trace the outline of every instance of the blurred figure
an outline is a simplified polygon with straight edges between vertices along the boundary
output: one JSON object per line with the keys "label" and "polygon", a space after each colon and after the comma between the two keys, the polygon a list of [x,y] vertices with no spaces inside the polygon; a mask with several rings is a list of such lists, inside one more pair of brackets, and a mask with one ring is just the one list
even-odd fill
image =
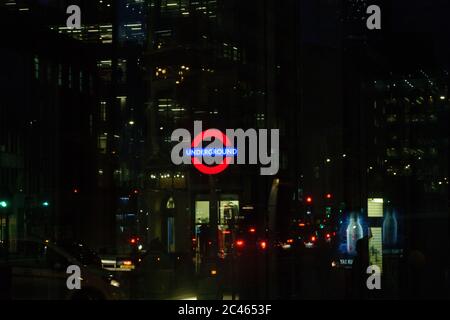
{"label": "blurred figure", "polygon": [[366,236],[356,241],[356,256],[353,262],[352,267],[352,299],[368,299],[368,290],[366,282],[368,278],[367,269],[369,266],[368,238],[367,236]]}
{"label": "blurred figure", "polygon": [[210,229],[208,225],[206,224],[202,224],[200,228],[199,238],[200,254],[202,258],[206,258],[208,255],[208,249],[209,245],[208,244],[210,237]]}

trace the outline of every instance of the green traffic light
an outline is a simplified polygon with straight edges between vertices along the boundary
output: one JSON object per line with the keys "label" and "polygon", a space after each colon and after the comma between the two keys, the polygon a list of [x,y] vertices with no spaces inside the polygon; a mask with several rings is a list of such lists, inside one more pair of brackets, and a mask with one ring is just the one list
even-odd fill
{"label": "green traffic light", "polygon": [[5,208],[7,208],[8,204],[6,201],[0,201],[0,207]]}
{"label": "green traffic light", "polygon": [[48,207],[49,206],[49,202],[46,201],[41,204],[45,207]]}

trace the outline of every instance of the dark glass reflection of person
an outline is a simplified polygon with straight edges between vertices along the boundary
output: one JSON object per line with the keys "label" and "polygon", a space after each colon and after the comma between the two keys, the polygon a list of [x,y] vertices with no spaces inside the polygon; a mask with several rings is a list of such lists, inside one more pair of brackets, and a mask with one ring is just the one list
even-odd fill
{"label": "dark glass reflection of person", "polygon": [[209,234],[210,230],[209,226],[206,224],[202,224],[200,227],[199,240],[201,258],[202,257],[204,258],[207,257],[208,251]]}
{"label": "dark glass reflection of person", "polygon": [[367,269],[369,265],[368,237],[365,236],[356,242],[356,255],[353,262],[352,267],[352,299],[364,299],[368,298],[368,294],[367,281],[369,275],[367,273]]}

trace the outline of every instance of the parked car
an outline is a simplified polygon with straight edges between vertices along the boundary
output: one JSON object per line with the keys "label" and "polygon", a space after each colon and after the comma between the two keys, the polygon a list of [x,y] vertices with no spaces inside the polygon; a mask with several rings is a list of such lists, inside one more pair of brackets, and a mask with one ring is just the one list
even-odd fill
{"label": "parked car", "polygon": [[[28,239],[11,242],[10,250],[4,250],[0,258],[0,269],[3,274],[0,278],[5,279],[9,282],[9,294],[4,294],[8,298],[22,300],[55,300],[78,299],[98,300],[109,299],[120,299],[124,298],[119,282],[109,273],[101,269],[101,264],[92,260],[94,255],[88,257],[85,252],[91,252],[80,244],[70,244],[65,248],[47,240]],[[77,265],[80,269],[81,289],[70,290],[67,285],[67,279],[71,274],[66,273],[69,265]]]}

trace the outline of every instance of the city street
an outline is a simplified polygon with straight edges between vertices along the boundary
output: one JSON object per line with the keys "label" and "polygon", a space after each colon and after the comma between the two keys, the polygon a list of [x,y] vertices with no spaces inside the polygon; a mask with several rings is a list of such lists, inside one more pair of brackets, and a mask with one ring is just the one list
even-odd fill
{"label": "city street", "polygon": [[446,0],[0,0],[0,199],[0,300],[151,300],[250,301],[450,299],[449,131],[450,115],[450,2]]}

